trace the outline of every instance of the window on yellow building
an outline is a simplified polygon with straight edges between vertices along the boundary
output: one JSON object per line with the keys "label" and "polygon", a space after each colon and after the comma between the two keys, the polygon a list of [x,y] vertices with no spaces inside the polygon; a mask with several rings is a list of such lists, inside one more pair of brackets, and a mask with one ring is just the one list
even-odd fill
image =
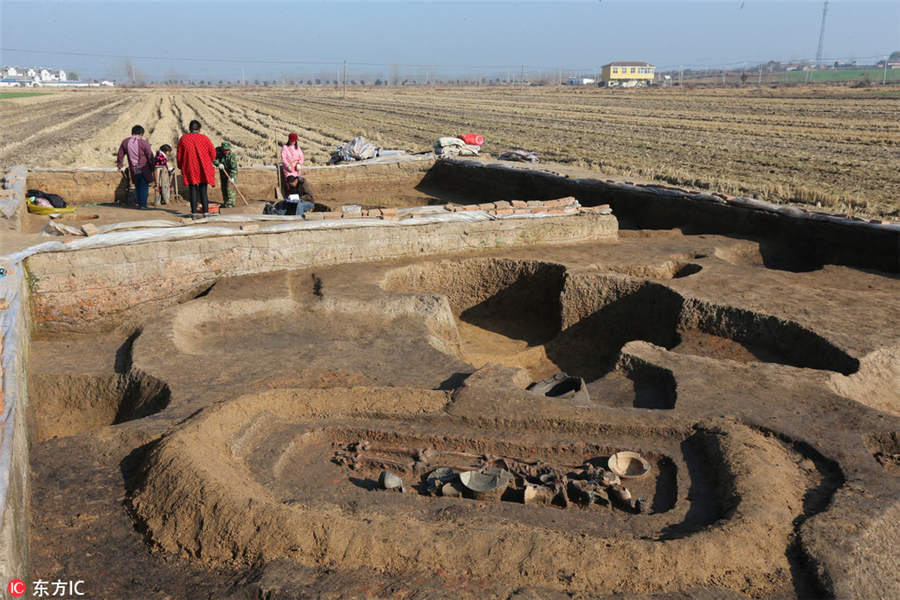
{"label": "window on yellow building", "polygon": [[612,69],[612,73],[614,74],[618,74],[618,68],[613,67]]}
{"label": "window on yellow building", "polygon": [[634,74],[636,69],[633,66],[632,68],[631,66],[630,73]]}

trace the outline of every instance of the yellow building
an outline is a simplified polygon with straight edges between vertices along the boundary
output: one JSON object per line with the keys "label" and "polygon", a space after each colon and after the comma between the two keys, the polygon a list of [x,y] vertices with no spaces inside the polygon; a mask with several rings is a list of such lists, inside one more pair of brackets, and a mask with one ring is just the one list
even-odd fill
{"label": "yellow building", "polygon": [[608,86],[623,85],[627,86],[632,85],[642,85],[653,81],[655,76],[655,67],[647,62],[631,61],[622,61],[620,62],[612,62],[603,66],[601,77],[602,84]]}

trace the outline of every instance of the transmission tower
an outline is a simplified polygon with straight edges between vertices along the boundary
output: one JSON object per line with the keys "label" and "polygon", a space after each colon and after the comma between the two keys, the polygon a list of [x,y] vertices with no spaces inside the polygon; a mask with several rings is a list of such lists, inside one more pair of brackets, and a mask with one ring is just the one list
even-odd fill
{"label": "transmission tower", "polygon": [[825,25],[829,2],[825,0],[823,7],[820,32],[816,57],[816,65],[821,67],[823,62]]}

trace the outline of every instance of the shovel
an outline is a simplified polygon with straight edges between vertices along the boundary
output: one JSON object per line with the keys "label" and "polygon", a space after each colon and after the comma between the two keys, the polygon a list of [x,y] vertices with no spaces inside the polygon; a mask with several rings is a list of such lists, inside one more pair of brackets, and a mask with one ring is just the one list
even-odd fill
{"label": "shovel", "polygon": [[246,207],[250,205],[249,204],[241,191],[238,187],[233,179],[228,174],[225,170],[223,165],[218,168],[225,174],[229,181],[235,188],[240,196]]}

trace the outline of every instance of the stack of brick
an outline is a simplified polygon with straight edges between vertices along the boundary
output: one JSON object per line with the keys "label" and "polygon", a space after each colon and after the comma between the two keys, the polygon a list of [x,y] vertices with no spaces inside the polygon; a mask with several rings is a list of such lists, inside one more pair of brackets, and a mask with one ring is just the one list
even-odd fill
{"label": "stack of brick", "polygon": [[397,208],[360,209],[358,210],[347,210],[323,212],[309,212],[305,213],[306,220],[324,220],[343,219],[366,218],[373,218],[385,220],[395,221],[399,219]]}
{"label": "stack of brick", "polygon": [[[519,200],[490,202],[466,205],[451,203],[444,206],[445,211],[454,212],[484,211],[491,215],[500,216],[535,214],[544,214],[558,216],[586,213],[607,215],[613,213],[608,204],[592,207],[582,207],[575,197],[570,196],[556,199],[542,201],[538,200],[524,201]],[[342,211],[305,213],[307,220],[348,219],[355,218],[372,218],[395,221],[400,218],[397,208],[362,209],[355,206],[349,208],[344,206]],[[423,206],[423,213],[417,213],[415,208],[408,211],[408,217],[428,216],[434,213],[434,207],[428,207],[427,212]]]}
{"label": "stack of brick", "polygon": [[584,212],[607,214],[612,214],[608,206],[584,208],[573,196],[543,201],[537,200],[526,201],[518,200],[507,201],[503,200],[494,202],[468,205],[450,204],[446,205],[446,209],[452,212],[483,210],[495,216],[503,216],[533,214],[566,215],[572,215]]}

